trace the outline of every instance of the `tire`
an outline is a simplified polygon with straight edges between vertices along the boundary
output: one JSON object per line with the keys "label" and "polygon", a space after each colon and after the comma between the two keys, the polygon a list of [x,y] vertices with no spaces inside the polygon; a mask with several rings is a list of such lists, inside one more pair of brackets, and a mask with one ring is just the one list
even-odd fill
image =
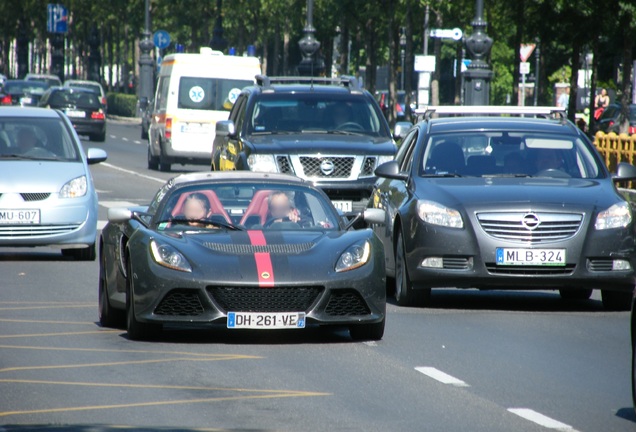
{"label": "tire", "polygon": [[124,327],[125,321],[122,311],[112,308],[109,301],[105,277],[105,271],[104,256],[100,260],[98,290],[99,320],[101,327],[120,328]]}
{"label": "tire", "polygon": [[127,270],[127,276],[126,303],[126,327],[129,340],[147,340],[158,334],[161,328],[159,325],[145,323],[139,322],[136,318],[134,311],[134,291],[131,280],[133,274],[129,263]]}
{"label": "tire", "polygon": [[147,163],[148,169],[152,170],[156,170],[155,171],[159,169],[159,158],[152,156],[150,149],[150,145],[148,146],[147,157]]}
{"label": "tire", "polygon": [[71,257],[78,261],[95,261],[96,257],[95,243],[87,247],[76,249],[62,249],[62,255],[64,256]]}
{"label": "tire", "polygon": [[611,311],[625,311],[630,310],[632,298],[632,292],[626,291],[620,291],[602,290],[601,292],[602,302],[605,309]]}
{"label": "tire", "polygon": [[420,290],[414,290],[407,269],[405,258],[405,252],[403,238],[401,232],[399,232],[395,254],[396,266],[395,288],[394,293],[397,304],[401,306],[424,306],[430,301],[431,289],[427,288]]}
{"label": "tire", "polygon": [[364,324],[352,325],[349,329],[351,338],[355,341],[361,341],[372,340],[374,341],[381,340],[384,334],[385,326],[385,318],[379,323],[368,324]]}
{"label": "tire", "polygon": [[141,134],[140,138],[144,140],[147,140],[148,138],[148,131],[142,124],[141,129]]}
{"label": "tire", "polygon": [[159,161],[159,170],[162,172],[170,172],[171,170],[171,164],[167,162],[163,156],[160,156]]}
{"label": "tire", "polygon": [[560,289],[559,292],[562,299],[567,300],[587,300],[591,297],[593,290],[591,289]]}
{"label": "tire", "polygon": [[97,134],[91,136],[90,139],[93,141],[100,142],[104,142],[106,137],[106,133],[104,132]]}

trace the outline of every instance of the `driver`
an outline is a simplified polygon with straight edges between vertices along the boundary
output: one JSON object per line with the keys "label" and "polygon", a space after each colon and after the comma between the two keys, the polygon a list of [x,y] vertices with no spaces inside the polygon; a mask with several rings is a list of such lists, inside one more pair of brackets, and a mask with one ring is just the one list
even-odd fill
{"label": "driver", "polygon": [[269,217],[265,225],[268,226],[274,223],[287,221],[297,223],[301,220],[298,210],[292,207],[291,202],[287,194],[281,191],[275,191],[270,194],[268,201]]}
{"label": "driver", "polygon": [[330,114],[331,114],[332,123],[334,128],[337,129],[343,125],[349,123],[353,123],[353,117],[351,108],[348,104],[344,103],[336,103],[333,107]]}
{"label": "driver", "polygon": [[23,128],[18,131],[17,136],[17,144],[19,149],[22,154],[25,154],[32,150],[36,147],[38,143],[38,139],[35,133],[32,129],[28,128]]}
{"label": "driver", "polygon": [[554,149],[541,149],[537,151],[536,161],[536,165],[537,171],[541,171],[551,169],[563,169],[563,162],[561,158]]}
{"label": "driver", "polygon": [[207,218],[210,211],[210,205],[206,196],[200,193],[191,193],[186,199],[184,203],[184,211],[183,209],[184,216],[188,221],[188,225],[199,227],[206,227],[208,226],[198,221]]}

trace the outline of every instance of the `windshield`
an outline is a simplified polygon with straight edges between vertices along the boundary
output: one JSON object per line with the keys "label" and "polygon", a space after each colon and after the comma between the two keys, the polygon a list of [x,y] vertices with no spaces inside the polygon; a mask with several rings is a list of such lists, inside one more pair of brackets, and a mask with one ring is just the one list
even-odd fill
{"label": "windshield", "polygon": [[100,108],[100,103],[97,95],[93,92],[85,91],[60,90],[52,93],[48,100],[48,104],[52,107],[75,107],[91,109],[96,109]]}
{"label": "windshield", "polygon": [[588,178],[598,178],[603,176],[601,164],[590,145],[576,136],[564,135],[551,135],[532,132],[464,132],[460,134],[432,135],[428,142],[421,167],[421,174],[427,176],[441,175],[466,176],[534,176]]}
{"label": "windshield", "polygon": [[252,80],[241,80],[218,78],[188,77],[181,77],[179,84],[179,89],[178,108],[204,110],[230,111],[234,103],[240,94],[242,88],[253,84]]}
{"label": "windshield", "polygon": [[315,190],[305,187],[282,185],[267,185],[252,183],[229,184],[223,183],[215,183],[178,188],[168,195],[161,194],[156,197],[164,202],[160,205],[151,207],[160,207],[159,213],[155,215],[154,222],[158,230],[260,229],[267,230],[333,230],[338,228],[337,216],[327,199]]}
{"label": "windshield", "polygon": [[356,95],[339,95],[320,93],[280,93],[278,94],[264,94],[255,104],[248,129],[248,134],[287,133],[312,132],[323,133],[347,133],[387,137],[388,133],[377,111],[374,107],[372,99]]}
{"label": "windshield", "polygon": [[35,160],[58,161],[80,161],[80,156],[72,138],[62,120],[58,118],[36,118],[2,117],[0,121],[0,160]]}
{"label": "windshield", "polygon": [[14,94],[34,92],[37,93],[43,93],[48,87],[45,83],[37,81],[9,81],[3,86],[3,91],[7,93]]}

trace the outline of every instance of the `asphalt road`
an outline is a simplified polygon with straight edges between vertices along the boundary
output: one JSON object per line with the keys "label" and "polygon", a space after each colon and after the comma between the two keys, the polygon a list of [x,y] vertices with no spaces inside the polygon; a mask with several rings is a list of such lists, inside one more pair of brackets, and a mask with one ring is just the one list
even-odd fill
{"label": "asphalt road", "polygon": [[[0,431],[63,430],[78,432],[117,430],[126,425],[139,430],[418,431],[632,431],[636,429],[630,390],[629,312],[604,312],[597,292],[590,301],[564,302],[553,292],[487,292],[450,290],[434,291],[432,308],[402,308],[389,303],[385,338],[380,342],[353,343],[344,329],[268,332],[232,332],[221,328],[208,331],[168,330],[158,342],[129,342],[124,331],[102,328],[97,323],[97,262],[75,262],[48,248],[24,249],[0,248]],[[100,199],[100,219],[105,220],[107,207],[147,203],[163,181],[175,174],[146,170],[146,145],[139,140],[139,125],[110,121],[106,143],[84,143],[106,149],[110,156],[106,163],[91,167]],[[176,173],[208,168],[174,165]]]}

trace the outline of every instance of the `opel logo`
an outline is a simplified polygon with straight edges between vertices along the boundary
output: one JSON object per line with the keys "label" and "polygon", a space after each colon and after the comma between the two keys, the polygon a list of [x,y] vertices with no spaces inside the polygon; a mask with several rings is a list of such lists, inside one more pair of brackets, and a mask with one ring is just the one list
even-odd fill
{"label": "opel logo", "polygon": [[528,213],[522,218],[521,223],[525,228],[531,231],[536,230],[534,229],[538,228],[541,223],[537,215],[532,213]]}
{"label": "opel logo", "polygon": [[261,273],[261,278],[264,279],[269,279],[271,275],[270,274],[270,273],[265,271]]}
{"label": "opel logo", "polygon": [[328,159],[324,159],[320,164],[320,168],[321,172],[325,175],[330,175],[334,172],[335,168],[334,162]]}

